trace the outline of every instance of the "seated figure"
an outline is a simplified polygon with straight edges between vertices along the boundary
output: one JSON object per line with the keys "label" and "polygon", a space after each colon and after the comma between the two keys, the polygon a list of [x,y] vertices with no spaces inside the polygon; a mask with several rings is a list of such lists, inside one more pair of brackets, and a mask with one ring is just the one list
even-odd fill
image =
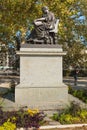
{"label": "seated figure", "polygon": [[27,42],[32,43],[42,43],[51,44],[55,44],[59,41],[57,39],[57,35],[58,29],[59,19],[55,19],[55,17],[53,13],[49,11],[48,6],[47,8],[46,6],[42,8],[42,10],[43,14],[41,18],[34,20],[33,25],[34,23],[34,31],[33,29],[31,33],[28,37]]}
{"label": "seated figure", "polygon": [[46,6],[42,8],[43,15],[42,18],[41,18],[34,20],[35,29],[37,37],[42,38],[40,37],[44,37],[45,33],[45,31],[50,29],[54,29],[55,17],[53,13],[49,11],[48,6],[47,8]]}

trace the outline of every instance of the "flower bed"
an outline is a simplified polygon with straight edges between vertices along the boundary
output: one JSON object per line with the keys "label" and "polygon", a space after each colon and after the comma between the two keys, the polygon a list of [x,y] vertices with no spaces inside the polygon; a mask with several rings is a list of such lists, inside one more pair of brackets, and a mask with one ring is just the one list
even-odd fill
{"label": "flower bed", "polygon": [[[82,124],[87,123],[87,115],[87,110],[85,109],[81,109],[77,103],[76,105],[73,101],[71,104],[71,106],[64,110],[60,112],[54,114],[52,118],[53,119],[59,122],[63,125],[53,126],[54,127],[47,126],[39,127],[41,126],[45,123],[43,122],[48,123],[44,121],[44,117],[46,116],[42,111],[27,109],[29,110],[25,110],[21,109],[17,111],[3,111],[0,107],[0,130],[43,130],[43,128],[45,128],[44,130],[48,129],[49,130],[56,130],[56,128],[60,130],[77,130],[77,127],[79,127],[80,125],[75,126],[75,124]],[[74,124],[74,127],[72,128],[71,126],[67,127],[68,125],[64,128],[64,123],[65,124]],[[87,126],[87,124],[86,125],[85,127],[84,125],[84,129],[85,130],[86,130]],[[83,125],[81,125],[81,127],[79,128],[83,128]],[[81,129],[82,130],[83,130],[83,129]]]}
{"label": "flower bed", "polygon": [[42,123],[43,121],[43,119],[45,116],[43,112],[36,110],[32,110],[30,109],[26,110],[26,111],[21,109],[21,110],[17,111],[13,111],[9,112],[9,111],[4,112],[0,107],[0,130],[16,130],[16,128],[20,129],[21,130],[23,129],[24,130],[25,127],[25,129],[28,128],[34,128],[38,129]]}

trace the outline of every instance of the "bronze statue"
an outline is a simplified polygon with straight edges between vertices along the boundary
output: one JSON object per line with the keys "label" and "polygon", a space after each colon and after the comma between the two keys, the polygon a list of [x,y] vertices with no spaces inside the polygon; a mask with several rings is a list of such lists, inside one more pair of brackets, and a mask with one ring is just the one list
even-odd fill
{"label": "bronze statue", "polygon": [[31,33],[28,39],[27,38],[27,42],[32,43],[41,43],[45,44],[43,43],[48,44],[56,44],[57,42],[57,38],[58,26],[59,20],[57,19],[55,19],[55,17],[53,13],[49,11],[48,7],[47,6],[43,6],[45,7],[42,7],[42,11],[43,13],[42,17],[35,20],[34,21],[34,29]]}

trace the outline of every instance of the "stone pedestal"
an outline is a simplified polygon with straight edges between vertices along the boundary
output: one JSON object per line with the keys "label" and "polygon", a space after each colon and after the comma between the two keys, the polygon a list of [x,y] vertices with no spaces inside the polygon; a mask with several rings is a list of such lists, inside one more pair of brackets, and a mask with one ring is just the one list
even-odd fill
{"label": "stone pedestal", "polygon": [[58,106],[63,106],[67,104],[68,102],[68,90],[67,86],[63,84],[62,67],[62,58],[66,53],[62,51],[62,49],[60,46],[56,45],[29,45],[25,44],[20,50],[17,54],[20,55],[20,84],[16,87],[15,92],[15,102],[20,106],[27,106],[32,108],[47,109],[58,109]]}

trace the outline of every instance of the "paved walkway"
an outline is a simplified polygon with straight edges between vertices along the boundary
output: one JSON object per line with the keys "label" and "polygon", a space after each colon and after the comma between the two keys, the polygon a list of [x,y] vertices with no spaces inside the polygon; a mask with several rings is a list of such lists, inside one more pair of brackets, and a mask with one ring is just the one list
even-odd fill
{"label": "paved walkway", "polygon": [[78,77],[77,85],[74,85],[74,81],[73,77],[64,77],[63,82],[66,84],[71,86],[75,89],[87,89],[87,77]]}

